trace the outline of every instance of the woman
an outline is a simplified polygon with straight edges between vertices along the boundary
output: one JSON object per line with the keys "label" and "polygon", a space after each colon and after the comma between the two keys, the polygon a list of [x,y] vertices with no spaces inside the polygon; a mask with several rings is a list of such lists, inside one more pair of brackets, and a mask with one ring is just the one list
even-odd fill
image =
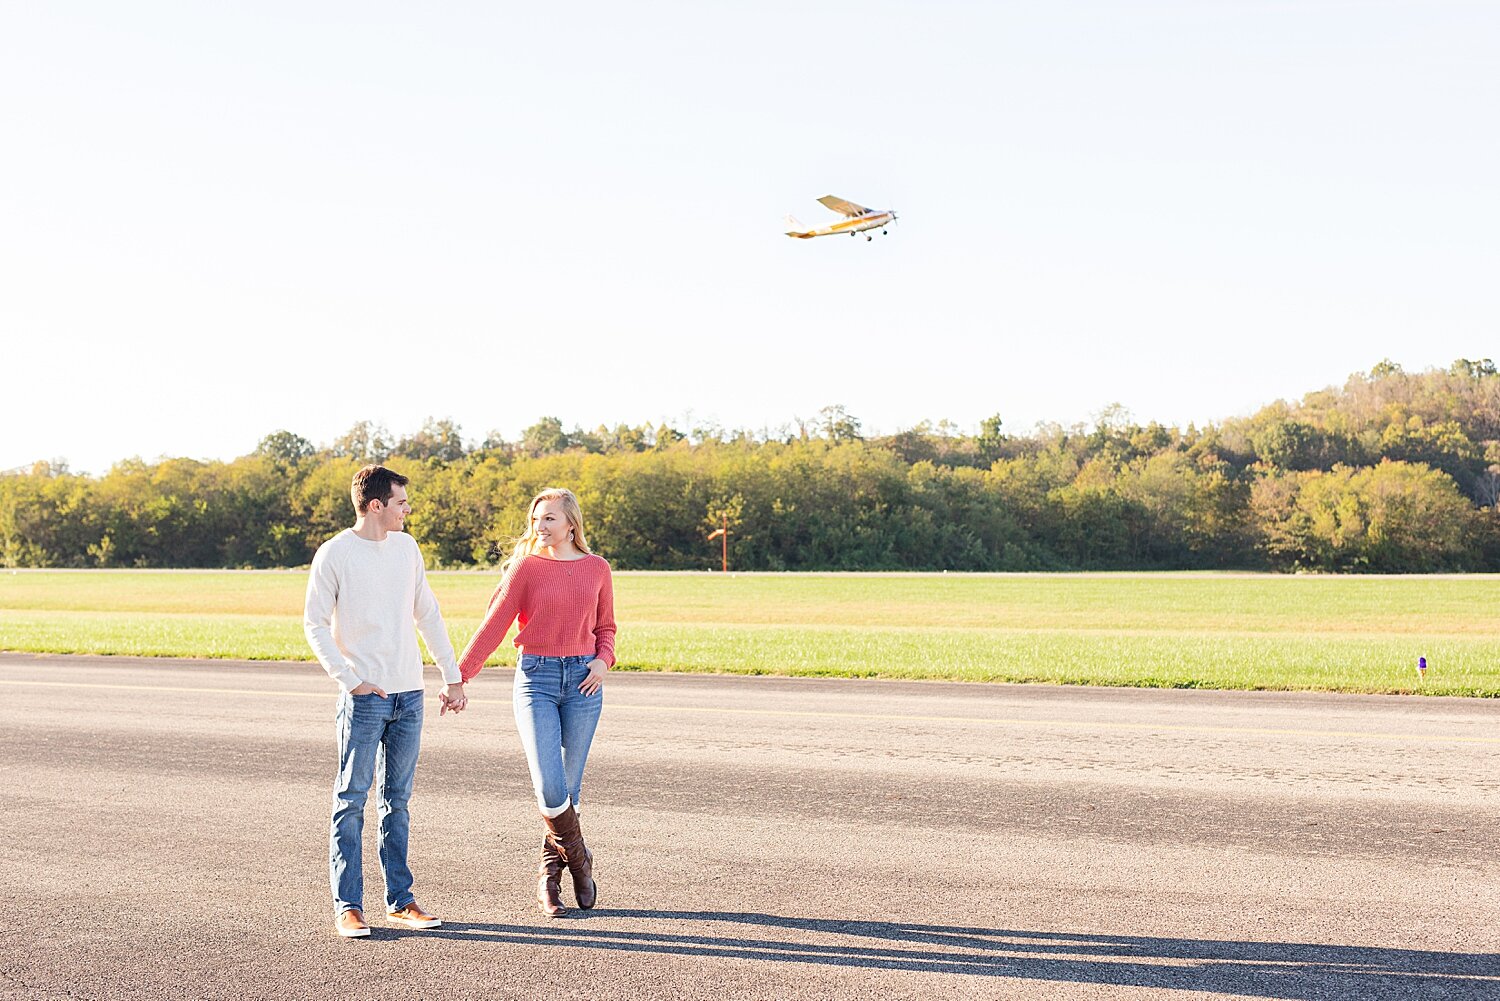
{"label": "woman", "polygon": [[592,873],[592,856],[581,833],[578,812],[584,766],[601,711],[603,676],[614,663],[615,626],[610,566],[588,549],[578,500],[568,489],[548,488],[538,493],[531,503],[528,527],[502,565],[502,579],[489,604],[485,619],[458,661],[464,683],[474,678],[518,617],[521,625],[514,644],[520,651],[513,696],[514,713],[546,831],[542,844],[537,895],[541,910],[550,917],[565,915],[560,883],[563,868],[569,870],[578,907],[593,908],[598,892]]}

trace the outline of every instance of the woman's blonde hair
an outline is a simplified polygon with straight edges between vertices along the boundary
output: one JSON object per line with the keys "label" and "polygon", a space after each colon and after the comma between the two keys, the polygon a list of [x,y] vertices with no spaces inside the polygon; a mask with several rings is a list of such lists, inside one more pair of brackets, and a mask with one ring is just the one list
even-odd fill
{"label": "woman's blonde hair", "polygon": [[542,490],[534,496],[528,508],[527,525],[522,535],[515,539],[511,553],[501,564],[502,575],[508,573],[527,557],[536,553],[540,547],[537,538],[534,517],[536,507],[544,501],[555,500],[561,502],[564,515],[567,519],[573,532],[572,543],[581,553],[592,554],[586,539],[580,505],[576,496],[567,488],[549,487]]}

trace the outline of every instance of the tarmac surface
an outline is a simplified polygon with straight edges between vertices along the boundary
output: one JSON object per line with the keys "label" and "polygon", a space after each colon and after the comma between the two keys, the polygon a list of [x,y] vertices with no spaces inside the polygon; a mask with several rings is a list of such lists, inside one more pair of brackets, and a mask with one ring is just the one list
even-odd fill
{"label": "tarmac surface", "polygon": [[0,944],[0,996],[22,998],[967,998],[1500,998],[1500,701],[612,673],[585,785],[583,818],[601,885],[598,909],[548,921],[532,901],[541,828],[510,714],[510,670],[487,670],[473,686],[467,712],[440,718],[430,698],[412,813],[417,899],[446,923],[426,933],[384,925],[373,806],[366,824],[366,895],[374,936],[349,942],[333,935],[326,864],[335,687],[315,665],[0,654],[0,863],[10,885]]}

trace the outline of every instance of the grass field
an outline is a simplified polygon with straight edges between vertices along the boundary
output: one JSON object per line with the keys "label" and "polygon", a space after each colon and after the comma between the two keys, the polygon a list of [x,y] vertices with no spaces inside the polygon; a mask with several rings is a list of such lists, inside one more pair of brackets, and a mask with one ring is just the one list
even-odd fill
{"label": "grass field", "polygon": [[[1480,576],[1350,577],[1190,574],[1011,575],[674,574],[620,573],[616,580],[621,669],[1175,687],[1316,690],[1500,697],[1500,578]],[[35,652],[310,660],[301,630],[302,572],[23,571],[0,574],[0,649]],[[434,573],[431,578],[458,649],[476,627],[496,579],[494,573]],[[1414,670],[1419,655],[1431,665],[1424,682]],[[491,662],[514,657],[507,643]]]}

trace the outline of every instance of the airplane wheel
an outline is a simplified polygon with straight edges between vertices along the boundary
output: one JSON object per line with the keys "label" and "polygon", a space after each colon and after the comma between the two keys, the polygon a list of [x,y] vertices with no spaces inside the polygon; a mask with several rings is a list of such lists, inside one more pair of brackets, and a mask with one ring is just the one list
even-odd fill
{"label": "airplane wheel", "polygon": [[887,235],[887,231],[883,229],[882,231],[882,235]]}
{"label": "airplane wheel", "polygon": [[869,236],[866,237],[868,243],[869,241],[873,241],[873,237]]}

